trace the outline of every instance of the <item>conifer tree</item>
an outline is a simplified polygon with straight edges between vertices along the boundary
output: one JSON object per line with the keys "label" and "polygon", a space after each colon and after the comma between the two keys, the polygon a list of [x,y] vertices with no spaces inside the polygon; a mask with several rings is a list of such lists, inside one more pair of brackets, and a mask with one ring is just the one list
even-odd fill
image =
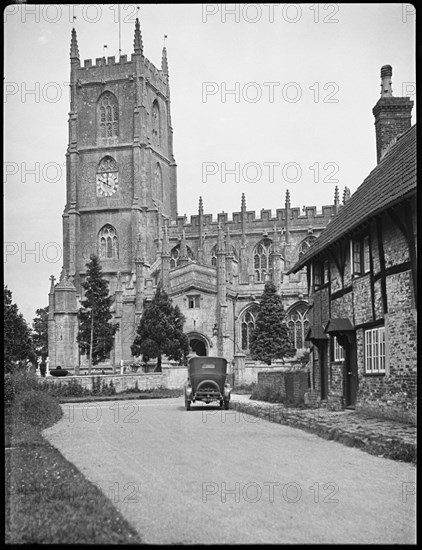
{"label": "conifer tree", "polygon": [[183,326],[185,319],[177,305],[174,306],[166,293],[159,284],[153,299],[146,307],[139,323],[136,336],[131,348],[132,353],[135,357],[142,355],[143,362],[148,362],[150,359],[157,358],[157,370],[161,371],[161,356],[165,355],[170,359],[182,362],[186,360],[189,349],[187,336],[183,332]]}
{"label": "conifer tree", "polygon": [[108,358],[110,353],[113,348],[114,341],[113,337],[117,329],[117,324],[111,323],[112,315],[110,307],[114,297],[109,296],[108,281],[103,278],[101,265],[97,256],[91,254],[90,261],[87,265],[87,274],[86,279],[81,285],[85,291],[84,300],[81,301],[81,307],[78,314],[79,323],[79,327],[77,339],[81,353],[85,353],[89,358],[89,374],[92,366]]}
{"label": "conifer tree", "polygon": [[34,345],[35,350],[38,356],[41,356],[42,360],[45,361],[48,355],[48,305],[47,307],[36,309],[36,316],[33,320],[32,327],[32,338]]}
{"label": "conifer tree", "polygon": [[250,351],[253,359],[263,361],[270,364],[272,359],[283,359],[284,357],[294,355],[296,351],[293,345],[289,331],[285,322],[285,311],[283,306],[281,297],[277,294],[275,284],[269,281],[265,286],[264,292],[261,298],[256,319],[255,328],[251,336]]}

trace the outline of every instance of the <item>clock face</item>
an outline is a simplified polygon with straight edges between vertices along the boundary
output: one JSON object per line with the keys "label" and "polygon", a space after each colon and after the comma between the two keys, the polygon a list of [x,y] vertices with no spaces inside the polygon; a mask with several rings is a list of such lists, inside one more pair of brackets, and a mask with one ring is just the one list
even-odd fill
{"label": "clock face", "polygon": [[110,196],[114,194],[118,189],[118,176],[116,172],[104,172],[106,173],[97,174],[97,196]]}

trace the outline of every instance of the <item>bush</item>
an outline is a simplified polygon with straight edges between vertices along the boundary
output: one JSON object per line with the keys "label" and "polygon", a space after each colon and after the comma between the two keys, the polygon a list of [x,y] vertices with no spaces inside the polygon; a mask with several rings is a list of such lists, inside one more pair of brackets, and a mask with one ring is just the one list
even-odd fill
{"label": "bush", "polygon": [[253,383],[249,384],[242,384],[236,385],[232,388],[234,393],[243,394],[252,394],[256,386],[256,383]]}
{"label": "bush", "polygon": [[33,426],[46,427],[52,425],[60,419],[62,415],[62,411],[56,398],[48,393],[40,390],[31,389],[16,394],[11,410],[12,416],[25,422],[27,422]]}
{"label": "bush", "polygon": [[35,390],[42,391],[42,387],[39,383],[35,374],[24,370],[15,370],[14,372],[5,374],[4,378],[5,398],[5,403],[7,406],[14,402],[16,395],[29,390]]}
{"label": "bush", "polygon": [[252,400],[257,400],[264,401],[272,403],[283,403],[284,401],[281,394],[279,389],[278,389],[273,386],[266,384],[259,385],[257,384],[254,388],[251,397]]}
{"label": "bush", "polygon": [[109,386],[106,382],[103,381],[102,384],[101,391],[101,395],[104,396],[115,395],[116,391],[113,383],[111,379]]}
{"label": "bush", "polygon": [[59,397],[82,397],[91,393],[80,385],[78,381],[72,379],[67,383],[62,384],[55,386],[50,389],[52,395]]}
{"label": "bush", "polygon": [[4,378],[4,395],[5,405],[8,406],[14,401],[15,395],[15,387],[13,381],[13,379],[11,375],[7,373]]}

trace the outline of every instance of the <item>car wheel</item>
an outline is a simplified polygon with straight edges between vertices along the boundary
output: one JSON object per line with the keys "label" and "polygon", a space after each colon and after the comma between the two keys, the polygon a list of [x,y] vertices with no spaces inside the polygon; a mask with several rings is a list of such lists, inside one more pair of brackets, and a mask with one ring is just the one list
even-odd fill
{"label": "car wheel", "polygon": [[220,406],[222,409],[224,404],[223,400],[220,400]]}
{"label": "car wheel", "polygon": [[187,400],[185,400],[185,406],[187,411],[189,411],[191,406],[191,401]]}
{"label": "car wheel", "polygon": [[225,410],[229,410],[230,401],[224,401],[224,408]]}

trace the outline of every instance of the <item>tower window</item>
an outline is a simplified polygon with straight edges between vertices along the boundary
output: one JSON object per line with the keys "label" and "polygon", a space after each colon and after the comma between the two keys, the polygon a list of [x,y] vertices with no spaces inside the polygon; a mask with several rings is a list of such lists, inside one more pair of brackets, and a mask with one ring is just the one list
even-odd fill
{"label": "tower window", "polygon": [[98,135],[103,138],[118,136],[119,134],[119,120],[118,103],[116,97],[110,92],[106,92],[100,96],[98,103],[99,119]]}
{"label": "tower window", "polygon": [[98,238],[99,238],[99,258],[105,260],[105,259],[118,260],[118,241],[117,234],[115,228],[108,224],[100,230]]}
{"label": "tower window", "polygon": [[161,167],[159,163],[157,163],[155,167],[154,174],[154,198],[162,202],[163,200],[163,191],[162,172]]}
{"label": "tower window", "polygon": [[161,135],[160,112],[157,100],[155,100],[152,107],[152,141],[154,145],[159,146],[161,145]]}

